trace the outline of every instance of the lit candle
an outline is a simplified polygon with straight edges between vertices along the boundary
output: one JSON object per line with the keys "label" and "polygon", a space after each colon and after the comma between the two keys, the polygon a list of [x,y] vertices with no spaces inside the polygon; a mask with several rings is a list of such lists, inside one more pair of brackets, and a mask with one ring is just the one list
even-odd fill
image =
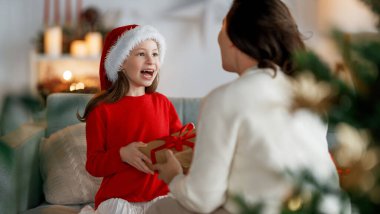
{"label": "lit candle", "polygon": [[80,82],[76,84],[75,89],[78,90],[83,90],[85,88],[85,84],[81,82]]}
{"label": "lit candle", "polygon": [[90,32],[85,35],[85,40],[87,48],[88,54],[88,55],[93,56],[99,56],[101,52],[102,46],[102,35],[98,32]]}
{"label": "lit candle", "polygon": [[59,26],[60,24],[60,11],[59,0],[55,0],[54,11],[55,18],[54,22],[55,20],[55,25]]}
{"label": "lit candle", "polygon": [[71,91],[75,91],[76,89],[76,83],[72,83],[70,86],[69,90]]}
{"label": "lit candle", "polygon": [[66,0],[65,11],[66,9],[65,19],[66,17],[65,21],[65,25],[66,25],[70,26],[71,24],[71,0]]}
{"label": "lit candle", "polygon": [[49,19],[50,7],[50,0],[45,0],[44,3],[44,24],[45,28],[48,27],[49,23]]}
{"label": "lit candle", "polygon": [[53,26],[55,27],[48,28],[45,30],[44,35],[44,46],[45,54],[52,56],[59,56],[62,52],[62,29],[58,26]]}
{"label": "lit candle", "polygon": [[87,55],[87,49],[86,42],[82,40],[76,40],[72,42],[70,48],[70,53],[72,56],[79,57],[83,57]]}

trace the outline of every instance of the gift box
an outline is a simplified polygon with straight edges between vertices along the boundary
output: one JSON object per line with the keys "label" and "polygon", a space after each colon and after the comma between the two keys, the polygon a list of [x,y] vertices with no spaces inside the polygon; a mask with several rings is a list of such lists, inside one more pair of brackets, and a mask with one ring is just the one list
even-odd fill
{"label": "gift box", "polygon": [[189,123],[182,127],[179,131],[174,133],[169,136],[164,137],[147,143],[147,146],[139,148],[141,152],[151,159],[152,163],[146,163],[149,168],[152,169],[152,164],[159,163],[166,163],[166,158],[165,151],[168,149],[172,150],[174,155],[180,163],[183,169],[184,173],[188,173],[187,172],[191,164],[193,154],[193,150],[196,136],[195,127],[193,123]]}

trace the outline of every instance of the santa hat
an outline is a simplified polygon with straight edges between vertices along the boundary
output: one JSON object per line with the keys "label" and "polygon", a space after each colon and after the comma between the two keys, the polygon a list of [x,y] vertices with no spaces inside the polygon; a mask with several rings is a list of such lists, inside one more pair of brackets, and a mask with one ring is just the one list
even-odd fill
{"label": "santa hat", "polygon": [[154,28],[151,26],[128,25],[113,29],[112,31],[108,33],[105,39],[101,59],[99,73],[100,76],[101,90],[105,90],[111,87],[113,83],[117,80],[120,69],[123,63],[128,57],[131,51],[138,45],[142,42],[146,40],[150,39],[154,40],[157,44],[159,53],[159,58],[162,65],[164,58],[166,49],[166,45],[164,37]]}

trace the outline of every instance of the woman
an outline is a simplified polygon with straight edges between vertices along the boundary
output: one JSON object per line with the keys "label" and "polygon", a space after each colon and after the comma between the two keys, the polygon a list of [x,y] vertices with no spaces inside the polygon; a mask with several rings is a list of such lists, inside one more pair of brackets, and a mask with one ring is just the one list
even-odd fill
{"label": "woman", "polygon": [[235,0],[224,21],[218,39],[221,52],[223,68],[227,71],[237,73],[239,78],[212,91],[203,101],[197,133],[197,138],[192,165],[188,174],[183,174],[178,162],[169,151],[167,155],[168,163],[155,166],[163,180],[169,184],[169,189],[174,198],[163,199],[152,206],[147,213],[164,213],[170,211],[174,213],[237,213],[238,209],[233,196],[242,196],[249,204],[264,203],[264,213],[278,213],[282,203],[291,192],[293,183],[287,172],[296,174],[308,169],[318,181],[339,187],[338,178],[335,167],[329,155],[326,139],[326,128],[317,116],[305,110],[289,111],[292,104],[292,93],[290,80],[293,69],[291,58],[292,52],[304,48],[298,29],[288,9],[281,0],[254,1],[250,0]]}

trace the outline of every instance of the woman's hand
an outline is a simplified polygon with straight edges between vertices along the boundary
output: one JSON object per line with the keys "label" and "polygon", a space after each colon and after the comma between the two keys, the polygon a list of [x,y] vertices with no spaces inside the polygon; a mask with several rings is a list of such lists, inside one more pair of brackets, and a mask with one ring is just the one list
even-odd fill
{"label": "woman's hand", "polygon": [[139,170],[145,173],[154,174],[154,172],[150,169],[149,169],[145,163],[146,162],[151,164],[151,160],[142,153],[138,148],[141,147],[145,147],[148,145],[142,142],[134,142],[127,145],[128,146],[121,147],[119,151],[122,161],[127,163]]}
{"label": "woman's hand", "polygon": [[167,150],[165,154],[166,156],[166,163],[161,164],[157,164],[153,165],[153,169],[158,171],[159,173],[159,179],[163,180],[165,183],[169,184],[176,175],[184,173],[183,172],[182,168],[179,162],[175,157],[172,151],[171,150]]}

